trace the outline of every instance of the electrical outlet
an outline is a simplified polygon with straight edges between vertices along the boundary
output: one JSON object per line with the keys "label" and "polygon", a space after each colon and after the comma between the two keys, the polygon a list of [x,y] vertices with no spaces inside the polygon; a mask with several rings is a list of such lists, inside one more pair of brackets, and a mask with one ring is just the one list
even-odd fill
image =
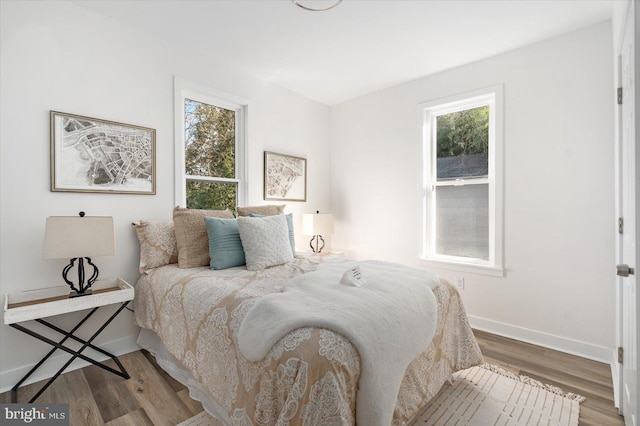
{"label": "electrical outlet", "polygon": [[458,290],[464,290],[464,277],[462,276],[458,276],[460,277],[456,277],[455,281],[455,285]]}

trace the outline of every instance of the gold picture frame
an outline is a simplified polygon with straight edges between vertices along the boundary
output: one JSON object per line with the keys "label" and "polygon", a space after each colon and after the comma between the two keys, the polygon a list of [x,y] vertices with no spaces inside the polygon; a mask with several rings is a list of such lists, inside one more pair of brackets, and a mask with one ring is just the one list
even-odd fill
{"label": "gold picture frame", "polygon": [[307,160],[305,158],[267,151],[264,151],[264,200],[293,201],[306,201]]}
{"label": "gold picture frame", "polygon": [[55,111],[50,111],[51,149],[51,192],[76,192],[156,195],[155,161],[155,149],[156,133],[155,129]]}

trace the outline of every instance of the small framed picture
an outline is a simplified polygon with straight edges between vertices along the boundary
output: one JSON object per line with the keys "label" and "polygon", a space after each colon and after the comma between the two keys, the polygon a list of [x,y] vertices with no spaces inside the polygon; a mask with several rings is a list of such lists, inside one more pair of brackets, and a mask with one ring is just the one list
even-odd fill
{"label": "small framed picture", "polygon": [[155,129],[120,123],[77,115],[50,111],[51,139],[51,191],[74,192],[146,194],[156,194],[155,163]]}
{"label": "small framed picture", "polygon": [[306,158],[297,157],[278,153],[264,151],[264,200],[301,201],[306,201]]}

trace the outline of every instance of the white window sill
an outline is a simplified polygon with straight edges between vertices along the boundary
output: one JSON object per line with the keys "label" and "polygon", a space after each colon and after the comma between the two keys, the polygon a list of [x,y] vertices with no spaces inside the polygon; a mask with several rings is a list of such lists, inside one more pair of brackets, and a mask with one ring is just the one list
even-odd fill
{"label": "white window sill", "polygon": [[504,269],[501,267],[474,264],[454,261],[420,257],[421,264],[422,264],[428,267],[445,269],[463,272],[474,273],[498,277],[504,277]]}

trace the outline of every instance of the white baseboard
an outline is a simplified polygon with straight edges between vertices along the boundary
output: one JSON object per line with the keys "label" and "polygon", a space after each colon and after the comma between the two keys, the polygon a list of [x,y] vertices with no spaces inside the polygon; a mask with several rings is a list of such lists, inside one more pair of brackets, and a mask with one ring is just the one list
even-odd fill
{"label": "white baseboard", "polygon": [[534,330],[508,324],[496,321],[469,315],[469,320],[472,327],[479,330],[548,348],[604,363],[611,365],[612,359],[612,348],[602,346]]}
{"label": "white baseboard", "polygon": [[[32,383],[52,377],[70,358],[70,354],[59,350],[40,367],[23,385]],[[111,342],[100,345],[101,348],[117,356],[119,356],[142,349],[136,343],[137,335],[125,337]],[[18,368],[0,373],[0,394],[9,391],[17,383],[33,368],[34,364],[29,364]],[[68,368],[65,372],[72,371],[92,364],[88,362],[80,359],[76,359]],[[86,351],[87,355],[100,361],[103,361],[110,358],[88,348]]]}

